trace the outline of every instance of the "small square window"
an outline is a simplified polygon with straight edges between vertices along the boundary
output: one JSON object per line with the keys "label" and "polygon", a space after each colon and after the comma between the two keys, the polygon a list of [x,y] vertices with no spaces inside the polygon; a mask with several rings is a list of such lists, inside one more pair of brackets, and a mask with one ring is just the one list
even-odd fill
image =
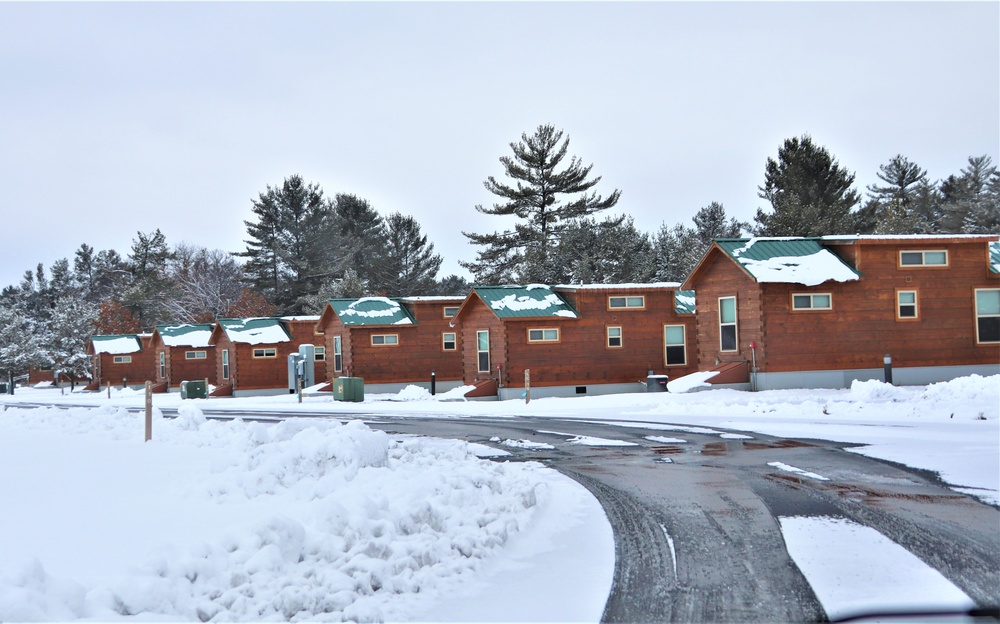
{"label": "small square window", "polygon": [[443,350],[448,351],[453,351],[457,350],[457,334],[453,332],[446,332],[442,334],[443,346]]}
{"label": "small square window", "polygon": [[917,292],[912,290],[906,291],[897,291],[897,317],[900,319],[918,319]]}
{"label": "small square window", "polygon": [[445,318],[450,318],[454,317],[457,313],[459,306],[444,306],[443,310],[443,314]]}
{"label": "small square window", "polygon": [[607,327],[607,346],[610,348],[619,348],[623,346],[622,328],[619,326]]}
{"label": "small square window", "polygon": [[314,361],[325,361],[325,346],[315,346],[314,349]]}

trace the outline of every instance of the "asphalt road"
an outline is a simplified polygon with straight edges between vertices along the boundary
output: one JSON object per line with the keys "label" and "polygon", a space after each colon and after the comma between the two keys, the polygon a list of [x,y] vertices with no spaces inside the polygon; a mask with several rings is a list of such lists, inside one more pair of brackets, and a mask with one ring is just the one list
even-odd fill
{"label": "asphalt road", "polygon": [[[984,607],[1000,604],[1000,510],[944,487],[934,476],[844,451],[841,445],[823,441],[788,440],[753,434],[753,439],[723,439],[715,435],[557,419],[437,419],[377,417],[366,422],[385,431],[462,439],[491,445],[490,437],[548,443],[553,450],[504,449],[514,454],[505,460],[537,460],[579,481],[602,503],[615,533],[616,563],[613,587],[602,618],[607,622],[728,621],[800,622],[826,620],[826,615],[812,590],[787,553],[777,518],[781,516],[829,516],[846,518],[875,529],[915,554]],[[616,447],[570,444],[567,437],[545,431],[629,441],[638,446]],[[776,461],[824,475],[828,482],[804,477],[767,465]],[[645,436],[680,437],[688,442],[672,444],[648,441]]]}
{"label": "asphalt road", "polygon": [[[662,426],[548,418],[454,418],[316,413],[295,416],[362,418],[372,427],[395,433],[459,439],[500,447],[491,438],[534,441],[552,445],[552,449],[501,448],[513,454],[503,461],[539,461],[575,479],[590,490],[602,504],[615,534],[616,560],[613,586],[602,617],[605,622],[789,622],[826,621],[827,617],[813,591],[786,551],[778,520],[782,516],[828,516],[846,518],[879,531],[935,569],[984,608],[1000,605],[1000,510],[944,487],[935,475],[846,452],[843,444],[814,440],[792,440],[752,434],[752,439],[725,439],[716,434],[662,430]],[[635,446],[592,446],[569,443],[569,437],[552,432],[633,442]],[[769,462],[779,462],[817,473],[829,480],[816,480],[770,466]],[[263,420],[278,420],[288,414],[256,412],[242,416]],[[683,438],[685,444],[648,441],[646,436]],[[208,417],[233,418],[237,413],[206,411]]]}

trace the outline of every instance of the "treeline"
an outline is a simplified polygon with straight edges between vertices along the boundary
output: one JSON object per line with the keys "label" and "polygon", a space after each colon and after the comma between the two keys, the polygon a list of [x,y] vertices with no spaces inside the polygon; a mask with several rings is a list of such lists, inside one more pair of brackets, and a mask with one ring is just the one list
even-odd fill
{"label": "treeline", "polygon": [[[29,365],[51,366],[56,371],[84,375],[90,368],[84,349],[89,335],[146,332],[161,323],[212,322],[215,318],[319,313],[326,299],[337,297],[428,295],[466,295],[472,285],[459,276],[437,277],[443,261],[414,218],[397,212],[384,217],[365,199],[344,192],[328,197],[319,185],[292,174],[279,186],[268,186],[251,204],[252,219],[246,221],[246,249],[233,253],[181,243],[170,247],[161,231],[138,232],[127,255],[82,244],[72,257],[26,271],[20,283],[0,291],[0,372],[22,374]],[[499,200],[478,212],[515,218],[512,229],[491,233],[462,233],[478,249],[475,261],[461,262],[479,284],[681,282],[715,239],[744,236],[814,236],[838,234],[1000,233],[1000,174],[988,156],[970,157],[965,169],[940,181],[932,181],[921,167],[900,154],[878,168],[879,183],[869,186],[864,197],[854,187],[855,174],[842,168],[830,152],[806,135],[783,141],[776,158],[768,158],[758,194],[771,208],[758,210],[752,225],[728,216],[722,204],[713,202],[697,211],[690,223],[663,224],[655,234],[639,231],[627,215],[598,217],[616,206],[622,194],[618,189],[603,197],[594,190],[602,179],[569,152],[569,137],[548,124],[510,144],[512,155],[501,157],[505,178],[488,177],[483,186]]]}

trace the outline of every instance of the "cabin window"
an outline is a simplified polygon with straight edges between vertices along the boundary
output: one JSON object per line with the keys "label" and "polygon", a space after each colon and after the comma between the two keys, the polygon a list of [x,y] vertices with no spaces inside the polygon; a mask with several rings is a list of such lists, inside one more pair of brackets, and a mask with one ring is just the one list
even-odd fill
{"label": "cabin window", "polygon": [[276,357],[276,348],[260,348],[253,350],[253,358],[272,358]]}
{"label": "cabin window", "polygon": [[457,334],[454,332],[443,332],[442,337],[443,351],[455,351],[457,348]]}
{"label": "cabin window", "polygon": [[607,329],[607,344],[608,348],[620,348],[623,346],[622,327],[618,326],[609,326]]}
{"label": "cabin window", "polygon": [[537,329],[528,329],[528,341],[532,343],[539,342],[555,342],[559,340],[559,328],[539,328]]}
{"label": "cabin window", "polygon": [[611,296],[608,300],[608,305],[609,309],[641,309],[645,307],[645,303],[644,296]]}
{"label": "cabin window", "polygon": [[113,357],[113,364],[124,364],[131,363],[132,359],[131,356],[125,355],[118,355]]}
{"label": "cabin window", "polygon": [[684,325],[665,325],[664,330],[665,360],[666,366],[678,366],[686,364],[686,331]]}
{"label": "cabin window", "polygon": [[719,298],[720,351],[738,351],[738,338],[736,304],[736,296]]}
{"label": "cabin window", "polygon": [[927,266],[938,266],[940,267],[948,265],[948,254],[947,250],[929,250],[925,251],[900,251],[899,261],[900,267]]}
{"label": "cabin window", "polygon": [[326,361],[326,352],[324,346],[314,346],[314,361]]}
{"label": "cabin window", "polygon": [[229,350],[222,350],[222,379],[230,379],[230,367]]}
{"label": "cabin window", "polygon": [[906,319],[918,319],[918,295],[916,290],[897,290],[896,294],[897,304],[897,319],[905,320]]}
{"label": "cabin window", "polygon": [[1000,289],[976,289],[975,293],[976,305],[976,335],[978,344],[995,344],[1000,343]]}
{"label": "cabin window", "polygon": [[828,293],[822,293],[820,294],[792,294],[792,304],[793,310],[832,310],[832,295]]}
{"label": "cabin window", "polygon": [[373,334],[371,337],[371,344],[374,346],[387,346],[398,345],[399,341],[398,334]]}
{"label": "cabin window", "polygon": [[489,335],[489,330],[477,331],[477,344],[478,366],[478,372],[482,373],[486,373],[490,372]]}
{"label": "cabin window", "polygon": [[457,313],[459,306],[444,306],[443,311],[444,318],[450,318],[454,317]]}
{"label": "cabin window", "polygon": [[193,359],[206,359],[207,355],[207,351],[185,351],[185,358],[190,360]]}
{"label": "cabin window", "polygon": [[343,366],[342,340],[341,336],[334,336],[334,371],[339,372],[343,370]]}
{"label": "cabin window", "polygon": [[159,354],[159,367],[160,371],[159,378],[166,378],[166,371],[165,352],[161,351]]}

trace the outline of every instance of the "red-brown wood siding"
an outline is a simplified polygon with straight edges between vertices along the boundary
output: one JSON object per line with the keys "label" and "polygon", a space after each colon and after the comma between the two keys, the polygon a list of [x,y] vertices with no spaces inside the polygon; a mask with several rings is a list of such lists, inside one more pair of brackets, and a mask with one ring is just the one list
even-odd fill
{"label": "red-brown wood siding", "polygon": [[[696,287],[697,327],[696,331],[697,363],[700,370],[709,370],[721,362],[743,361],[751,359],[750,343],[755,343],[758,365],[766,347],[763,340],[762,301],[759,286],[743,269],[717,249],[713,248],[703,264]],[[719,298],[735,296],[737,305],[737,351],[722,351],[720,341],[719,310]]]}
{"label": "red-brown wood siding", "polygon": [[115,354],[99,353],[97,366],[101,385],[121,386],[123,377],[128,385],[140,385],[155,379],[155,371],[153,367],[154,351],[145,344],[143,350],[132,353],[119,355],[131,356],[131,363],[114,363]]}
{"label": "red-brown wood siding", "polygon": [[[181,382],[208,379],[211,385],[217,385],[218,376],[215,347],[167,347],[161,343],[155,348],[154,359],[154,368],[157,382],[165,382],[169,380],[171,387],[179,387]],[[205,359],[187,359],[185,354],[189,351],[204,351],[206,355]],[[165,353],[166,377],[160,375],[160,352]]]}
{"label": "red-brown wood siding", "polygon": [[[501,367],[503,385],[509,385],[509,373],[506,366],[507,358],[506,332],[504,324],[478,296],[473,296],[466,304],[461,316],[456,325],[461,334],[461,349],[463,365],[463,379],[466,384],[471,384],[477,381],[497,378],[497,366]],[[478,348],[477,331],[489,331],[490,351],[490,372],[478,372]]]}

